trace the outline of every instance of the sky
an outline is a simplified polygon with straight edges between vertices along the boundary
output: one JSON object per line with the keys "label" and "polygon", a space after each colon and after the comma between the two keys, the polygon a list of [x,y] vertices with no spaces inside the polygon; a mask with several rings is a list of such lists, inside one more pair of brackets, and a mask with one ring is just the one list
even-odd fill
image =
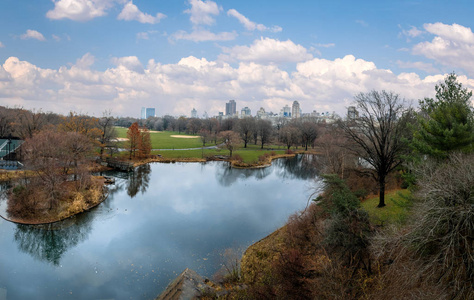
{"label": "sky", "polygon": [[336,1],[224,0],[218,1],[178,0],[0,0],[0,105],[65,114],[69,112],[100,116],[107,110],[116,116],[140,117],[141,107],[155,107],[157,115],[189,115],[194,107],[200,116],[207,112],[211,117],[225,110],[225,103],[231,99],[236,100],[238,112],[246,105],[255,114],[260,107],[278,114],[282,107],[298,101],[303,112],[335,112],[343,117],[357,94],[377,90],[392,91],[416,105],[419,99],[435,96],[435,85],[453,71],[466,88],[474,89],[474,34],[472,30],[474,5],[473,1]]}

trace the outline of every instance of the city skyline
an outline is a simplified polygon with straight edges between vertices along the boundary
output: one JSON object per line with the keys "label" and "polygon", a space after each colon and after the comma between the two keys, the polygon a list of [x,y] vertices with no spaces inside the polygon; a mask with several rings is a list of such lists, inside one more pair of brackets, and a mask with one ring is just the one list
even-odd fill
{"label": "city skyline", "polygon": [[276,112],[287,103],[297,100],[306,111],[335,111],[342,116],[351,105],[356,94],[374,89],[392,91],[417,104],[418,99],[434,96],[434,86],[454,70],[463,85],[470,89],[474,88],[473,22],[470,12],[474,4],[468,1],[432,2],[402,1],[393,2],[363,1],[299,1],[292,3],[281,1],[210,1],[192,0],[165,2],[138,0],[94,0],[15,1],[5,0],[0,6],[0,105],[47,111],[66,114],[70,111],[98,116],[110,109],[115,116],[141,117],[136,107],[159,107],[159,115],[188,115],[190,107],[216,116],[229,99],[234,99],[255,113],[261,107]]}

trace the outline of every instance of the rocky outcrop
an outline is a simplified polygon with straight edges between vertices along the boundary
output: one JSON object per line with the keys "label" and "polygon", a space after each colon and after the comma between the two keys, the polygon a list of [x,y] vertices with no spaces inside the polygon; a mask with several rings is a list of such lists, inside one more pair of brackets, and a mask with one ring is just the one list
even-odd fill
{"label": "rocky outcrop", "polygon": [[156,300],[179,300],[198,299],[204,295],[207,295],[215,293],[214,289],[207,285],[205,279],[199,275],[194,271],[190,269],[186,268],[173,282],[169,284],[165,290]]}

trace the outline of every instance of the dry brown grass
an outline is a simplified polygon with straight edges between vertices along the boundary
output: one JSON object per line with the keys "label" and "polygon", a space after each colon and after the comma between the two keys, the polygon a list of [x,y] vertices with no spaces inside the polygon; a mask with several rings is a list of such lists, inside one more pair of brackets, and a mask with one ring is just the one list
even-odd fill
{"label": "dry brown grass", "polygon": [[7,209],[9,220],[17,223],[26,224],[40,224],[56,222],[70,217],[74,215],[90,209],[98,205],[105,199],[106,195],[104,192],[104,178],[100,176],[93,178],[90,184],[85,188],[77,190],[75,182],[64,182],[62,192],[56,205],[51,208],[50,204],[47,200],[47,195],[41,188],[27,189],[20,189],[15,193],[11,192],[8,202],[8,209]]}

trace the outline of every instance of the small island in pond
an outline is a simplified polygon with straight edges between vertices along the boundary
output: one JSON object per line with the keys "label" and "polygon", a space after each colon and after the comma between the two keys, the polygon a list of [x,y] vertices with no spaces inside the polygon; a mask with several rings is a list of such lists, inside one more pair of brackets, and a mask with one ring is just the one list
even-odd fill
{"label": "small island in pond", "polygon": [[57,222],[88,210],[100,204],[108,196],[104,184],[105,178],[101,176],[92,176],[87,183],[80,183],[72,181],[61,182],[57,187],[62,190],[53,197],[48,189],[35,187],[32,188],[21,185],[17,185],[9,191],[8,200],[7,214],[6,219],[13,222],[23,224],[41,224]]}

